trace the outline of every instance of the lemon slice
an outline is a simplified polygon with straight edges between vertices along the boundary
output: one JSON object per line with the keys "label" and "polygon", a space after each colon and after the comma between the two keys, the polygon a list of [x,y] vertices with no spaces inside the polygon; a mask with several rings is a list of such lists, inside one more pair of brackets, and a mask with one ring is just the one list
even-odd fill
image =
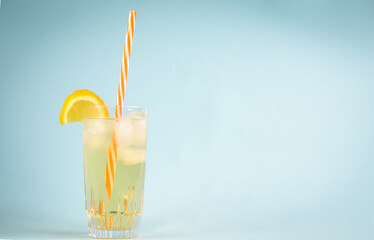
{"label": "lemon slice", "polygon": [[77,90],[75,91],[65,99],[59,118],[61,124],[63,124],[81,121],[87,117],[109,117],[109,113],[107,107],[93,108],[86,108],[92,106],[105,106],[104,102],[99,96],[92,92],[86,89],[81,90]]}

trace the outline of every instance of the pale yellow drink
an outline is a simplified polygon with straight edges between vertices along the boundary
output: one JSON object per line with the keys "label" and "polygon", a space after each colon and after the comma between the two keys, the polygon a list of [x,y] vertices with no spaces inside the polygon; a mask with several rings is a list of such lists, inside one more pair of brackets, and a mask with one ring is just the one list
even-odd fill
{"label": "pale yellow drink", "polygon": [[[90,235],[94,237],[135,237],[142,211],[144,190],[145,164],[146,157],[147,135],[148,116],[146,111],[132,111],[125,117],[116,119],[112,118],[87,118],[83,120],[83,132],[84,166],[86,209],[88,217]],[[109,150],[112,134],[116,134],[117,150],[117,160],[114,177],[112,194],[109,200],[105,190],[105,176]]]}

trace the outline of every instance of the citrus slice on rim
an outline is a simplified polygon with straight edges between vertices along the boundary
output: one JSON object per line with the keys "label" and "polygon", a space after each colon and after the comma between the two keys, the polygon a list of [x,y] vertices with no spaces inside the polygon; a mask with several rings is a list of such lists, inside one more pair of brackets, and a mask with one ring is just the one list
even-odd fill
{"label": "citrus slice on rim", "polygon": [[65,99],[59,118],[61,124],[63,124],[81,121],[87,117],[109,117],[109,110],[105,107],[100,107],[96,108],[93,106],[105,106],[104,101],[97,95],[91,91],[85,89],[80,90],[75,91]]}

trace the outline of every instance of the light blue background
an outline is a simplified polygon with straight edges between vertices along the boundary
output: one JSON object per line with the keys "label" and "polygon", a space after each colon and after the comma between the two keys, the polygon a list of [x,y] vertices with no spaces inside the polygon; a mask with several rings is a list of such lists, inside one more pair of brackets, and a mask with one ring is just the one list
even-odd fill
{"label": "light blue background", "polygon": [[374,1],[295,0],[281,1],[51,1],[31,1],[2,0],[0,11],[0,162],[0,238],[87,238],[87,224],[84,203],[81,124],[60,126],[58,118],[64,99],[75,90],[87,88],[100,95],[107,104],[114,104],[129,9],[136,9],[138,13],[125,102],[129,105],[144,105],[150,108],[149,138],[144,209],[141,238],[161,239],[374,239],[374,43]]}

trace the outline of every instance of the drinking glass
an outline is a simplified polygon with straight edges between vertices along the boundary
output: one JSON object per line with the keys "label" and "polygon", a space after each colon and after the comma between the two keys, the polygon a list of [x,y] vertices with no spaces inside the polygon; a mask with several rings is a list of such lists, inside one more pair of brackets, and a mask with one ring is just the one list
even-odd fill
{"label": "drinking glass", "polygon": [[148,111],[146,107],[134,106],[124,106],[122,117],[115,117],[115,106],[94,106],[87,107],[92,116],[98,116],[97,112],[105,113],[106,117],[86,117],[83,121],[83,141],[84,163],[84,171],[86,210],[88,217],[89,236],[99,238],[133,238],[137,236],[138,232],[140,217],[142,213],[144,189],[146,154],[148,122]]}

